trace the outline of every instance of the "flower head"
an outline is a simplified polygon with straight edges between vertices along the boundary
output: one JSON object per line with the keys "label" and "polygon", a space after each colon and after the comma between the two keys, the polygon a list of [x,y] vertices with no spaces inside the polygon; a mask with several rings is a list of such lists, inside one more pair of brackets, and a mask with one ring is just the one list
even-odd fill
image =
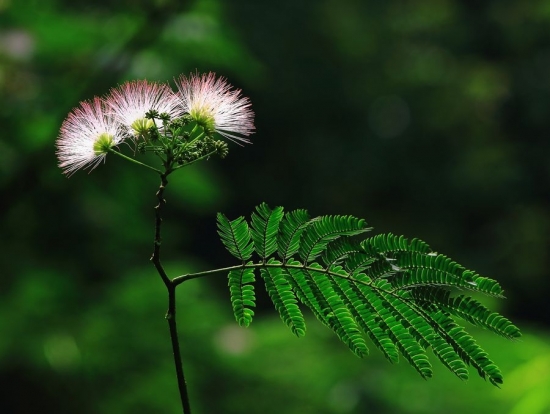
{"label": "flower head", "polygon": [[235,89],[222,77],[216,78],[215,74],[211,72],[203,75],[191,74],[188,78],[182,75],[176,82],[179,92],[179,97],[184,111],[195,121],[206,129],[212,130],[233,141],[251,142],[247,139],[242,137],[252,134],[255,128],[253,123],[254,113],[251,109],[251,104],[248,98],[241,96],[241,89]]}
{"label": "flower head", "polygon": [[[151,110],[156,110],[159,114],[166,113],[172,118],[182,115],[182,112],[179,101],[173,91],[165,84],[154,83],[143,80],[138,80],[125,83],[116,88],[113,88],[105,99],[107,105],[120,123],[128,128],[129,132],[135,136],[144,135],[154,125],[154,121],[145,117],[146,113]],[[162,125],[157,124],[157,127],[162,127]]]}
{"label": "flower head", "polygon": [[106,116],[104,102],[97,97],[92,101],[81,102],[80,106],[74,109],[63,122],[58,139],[56,143],[59,165],[67,175],[71,175],[79,169],[89,167],[93,169],[103,160],[111,148],[122,142],[124,138],[120,131],[119,125],[112,117]]}

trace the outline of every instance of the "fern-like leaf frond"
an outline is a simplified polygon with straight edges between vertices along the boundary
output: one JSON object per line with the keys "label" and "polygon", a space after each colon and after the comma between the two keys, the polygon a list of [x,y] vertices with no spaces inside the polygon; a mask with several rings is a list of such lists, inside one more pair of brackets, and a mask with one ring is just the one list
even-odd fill
{"label": "fern-like leaf frond", "polygon": [[411,295],[419,302],[424,302],[428,306],[436,304],[442,309],[475,325],[482,327],[508,339],[518,339],[521,335],[519,328],[506,318],[496,312],[491,311],[475,299],[462,295],[455,297],[451,297],[450,292],[446,290],[427,287],[422,287],[411,291]]}
{"label": "fern-like leaf frond", "polygon": [[229,271],[228,283],[231,301],[235,317],[239,325],[247,327],[251,323],[254,312],[252,309],[255,305],[255,293],[253,284],[255,281],[254,272],[254,268],[240,268]]}
{"label": "fern-like leaf frond", "polygon": [[454,320],[448,316],[445,312],[437,311],[432,314],[433,320],[437,322],[441,334],[467,364],[474,366],[477,370],[479,375],[483,378],[488,378],[491,383],[496,386],[503,383],[502,375],[499,369],[488,356],[488,355],[464,329],[464,328],[456,324]]}
{"label": "fern-like leaf frond", "polygon": [[323,216],[309,225],[305,230],[300,242],[300,247],[298,251],[299,255],[305,263],[311,262],[324,251],[328,243],[340,237],[355,235],[371,230],[367,225],[365,220],[359,219],[352,216]]}
{"label": "fern-like leaf frond", "polygon": [[[357,356],[362,357],[369,353],[369,351],[360,329],[352,313],[347,305],[352,301],[348,296],[344,286],[340,285],[342,278],[323,273],[315,272],[317,275],[317,282],[326,298],[331,310],[329,314],[332,318],[329,321],[329,326],[338,336]],[[345,275],[341,267],[330,268],[330,273]],[[315,263],[311,266],[323,270],[320,265]]]}
{"label": "fern-like leaf frond", "polygon": [[[485,352],[456,320],[462,320],[487,329],[508,339],[520,338],[520,331],[513,323],[498,313],[491,311],[475,299],[463,294],[453,296],[456,291],[467,290],[503,298],[503,288],[495,280],[480,276],[445,256],[432,251],[424,241],[384,233],[359,241],[355,237],[369,230],[364,220],[349,216],[324,216],[311,219],[306,210],[295,210],[284,214],[282,206],[272,209],[262,203],[252,215],[250,225],[241,217],[230,222],[223,214],[218,214],[218,231],[224,245],[242,263],[228,269],[231,301],[236,319],[243,327],[251,324],[255,303],[254,270],[258,269],[273,303],[285,324],[299,337],[305,334],[305,320],[299,305],[307,307],[319,321],[333,331],[356,355],[363,357],[369,353],[366,338],[392,363],[398,362],[400,354],[425,380],[433,375],[428,355],[429,348],[443,365],[463,381],[468,378],[467,366],[473,366],[481,376],[497,386],[502,383],[502,373]],[[256,262],[251,259],[254,252],[260,260]]]}
{"label": "fern-like leaf frond", "polygon": [[320,322],[329,327],[327,316],[329,306],[321,292],[318,285],[316,284],[311,275],[300,262],[294,260],[290,260],[287,262],[288,270],[288,280],[300,301],[309,308]]}
{"label": "fern-like leaf frond", "polygon": [[415,304],[404,300],[400,296],[385,291],[383,295],[393,310],[392,312],[403,325],[408,326],[410,332],[424,349],[431,347],[434,353],[443,364],[452,372],[462,380],[468,380],[468,371],[465,364],[461,358],[452,347],[439,334],[425,317],[416,307]]}
{"label": "fern-like leaf frond", "polygon": [[[267,267],[260,269],[261,275],[265,282],[268,293],[276,309],[285,323],[292,331],[298,337],[304,336],[306,328],[305,319],[297,304],[296,296],[290,284],[285,276],[285,270],[281,267]],[[270,265],[280,265],[280,262],[271,258],[267,264]]]}
{"label": "fern-like leaf frond", "polygon": [[393,363],[397,363],[399,359],[399,354],[394,342],[388,334],[389,327],[366,298],[360,286],[368,286],[371,281],[366,275],[360,273],[354,275],[353,279],[342,279],[340,283],[349,299],[351,305],[350,310],[357,321],[363,330],[376,346],[384,355],[387,360]]}
{"label": "fern-like leaf frond", "polygon": [[424,348],[411,333],[407,324],[402,323],[402,315],[395,311],[381,292],[388,291],[388,283],[383,280],[377,280],[373,285],[373,289],[364,289],[366,298],[379,315],[384,319],[389,329],[388,333],[403,356],[416,370],[425,379],[432,377],[432,369]]}
{"label": "fern-like leaf frond", "polygon": [[283,207],[277,207],[272,210],[265,203],[261,203],[251,217],[251,234],[254,244],[255,251],[264,259],[274,253],[277,249],[277,236],[280,222],[283,217]]}
{"label": "fern-like leaf frond", "polygon": [[374,236],[366,240],[365,243],[374,248],[376,252],[381,254],[398,252],[414,251],[421,253],[431,253],[431,250],[428,244],[418,239],[414,239],[410,242],[403,236],[397,236],[391,233]]}
{"label": "fern-like leaf frond", "polygon": [[347,237],[341,237],[328,244],[327,247],[322,256],[322,260],[326,266],[330,268],[332,266],[338,264],[347,259],[352,255],[363,254],[363,250],[358,241]]}
{"label": "fern-like leaf frond", "polygon": [[254,246],[251,241],[251,237],[248,224],[244,219],[244,217],[240,217],[230,222],[223,214],[218,213],[217,217],[218,225],[218,233],[224,245],[231,254],[242,261],[248,260],[251,256],[254,250]]}
{"label": "fern-like leaf frond", "polygon": [[377,258],[369,255],[364,252],[351,252],[345,260],[345,267],[351,274],[364,272],[371,265],[377,261]]}
{"label": "fern-like leaf frond", "polygon": [[306,226],[310,224],[310,217],[306,210],[300,209],[301,210],[296,210],[286,213],[280,225],[280,231],[277,239],[278,247],[278,253],[281,259],[285,261],[293,256],[298,251],[300,244],[299,244],[302,233]]}

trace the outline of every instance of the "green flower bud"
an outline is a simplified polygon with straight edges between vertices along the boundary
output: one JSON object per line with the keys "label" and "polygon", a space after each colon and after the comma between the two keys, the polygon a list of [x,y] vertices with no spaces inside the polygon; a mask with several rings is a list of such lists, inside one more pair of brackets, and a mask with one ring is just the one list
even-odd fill
{"label": "green flower bud", "polygon": [[155,124],[153,120],[152,119],[142,118],[138,118],[140,119],[136,119],[131,125],[131,129],[132,128],[136,135],[140,135],[145,136],[148,134],[149,129],[153,127]]}

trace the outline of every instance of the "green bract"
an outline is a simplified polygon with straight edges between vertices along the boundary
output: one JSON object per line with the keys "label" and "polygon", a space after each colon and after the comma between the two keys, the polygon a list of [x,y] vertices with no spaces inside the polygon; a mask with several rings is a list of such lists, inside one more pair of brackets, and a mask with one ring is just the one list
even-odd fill
{"label": "green bract", "polygon": [[93,143],[93,148],[95,155],[107,154],[112,147],[114,142],[114,138],[111,134],[105,133],[103,133],[98,136],[97,140]]}

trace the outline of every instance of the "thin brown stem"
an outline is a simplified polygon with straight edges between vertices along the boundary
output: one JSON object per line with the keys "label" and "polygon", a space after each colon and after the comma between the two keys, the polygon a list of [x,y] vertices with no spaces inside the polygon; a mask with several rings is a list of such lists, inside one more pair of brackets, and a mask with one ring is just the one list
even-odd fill
{"label": "thin brown stem", "polygon": [[187,386],[184,374],[177,330],[176,313],[176,285],[170,283],[167,287],[168,291],[169,303],[168,309],[166,316],[169,326],[170,334],[174,357],[174,360],[178,382],[178,386],[184,414],[190,414],[191,410]]}
{"label": "thin brown stem", "polygon": [[191,410],[183,368],[180,349],[177,329],[176,308],[176,285],[168,277],[161,263],[160,257],[161,237],[162,211],[166,202],[163,197],[165,189],[168,183],[167,177],[171,171],[168,166],[165,172],[160,175],[161,179],[161,183],[156,195],[158,200],[158,204],[155,208],[155,229],[154,250],[151,259],[167,289],[168,295],[168,309],[166,313],[166,318],[168,322],[173,352],[179,391],[183,410],[183,414],[190,414]]}
{"label": "thin brown stem", "polygon": [[161,235],[162,213],[163,208],[166,203],[165,199],[163,197],[165,188],[168,184],[167,173],[160,174],[161,179],[161,183],[156,194],[159,203],[155,207],[155,227],[154,250],[151,259],[163,281],[167,287],[170,285],[170,281],[163,268],[160,259],[160,249],[162,240]]}

